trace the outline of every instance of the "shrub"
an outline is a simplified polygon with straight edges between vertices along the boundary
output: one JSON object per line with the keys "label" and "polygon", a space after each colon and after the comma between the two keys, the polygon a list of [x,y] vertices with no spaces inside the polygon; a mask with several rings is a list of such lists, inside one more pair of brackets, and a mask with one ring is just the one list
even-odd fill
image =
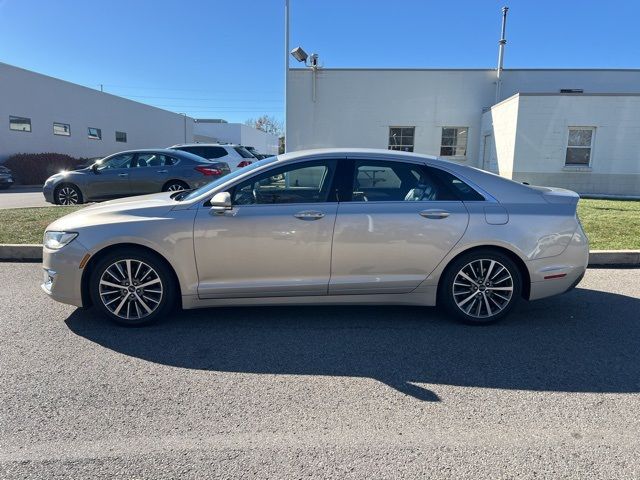
{"label": "shrub", "polygon": [[5,166],[12,170],[17,183],[28,185],[43,184],[48,177],[62,170],[70,170],[76,168],[84,163],[84,159],[78,159],[65,154],[53,153],[42,153],[38,154],[16,154],[8,158],[4,163]]}

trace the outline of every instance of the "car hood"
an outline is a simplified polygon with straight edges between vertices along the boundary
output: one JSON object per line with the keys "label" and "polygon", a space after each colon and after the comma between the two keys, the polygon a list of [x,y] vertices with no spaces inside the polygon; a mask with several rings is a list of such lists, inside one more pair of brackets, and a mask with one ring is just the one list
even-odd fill
{"label": "car hood", "polygon": [[121,223],[131,221],[143,221],[147,219],[154,219],[163,216],[179,204],[170,197],[174,192],[163,192],[161,193],[123,198],[95,204],[84,208],[60,218],[48,226],[46,230],[63,231],[71,231],[92,225],[112,223]]}

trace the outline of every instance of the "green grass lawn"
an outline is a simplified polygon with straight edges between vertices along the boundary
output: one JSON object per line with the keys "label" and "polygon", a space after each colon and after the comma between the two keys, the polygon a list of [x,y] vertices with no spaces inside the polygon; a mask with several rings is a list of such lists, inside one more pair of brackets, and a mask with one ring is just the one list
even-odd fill
{"label": "green grass lawn", "polygon": [[0,244],[41,244],[43,240],[44,229],[53,221],[67,214],[82,208],[82,206],[50,206],[52,207],[32,208],[0,209]]}
{"label": "green grass lawn", "polygon": [[581,199],[578,206],[578,214],[589,239],[591,250],[608,249],[616,250],[625,249],[640,249],[640,201],[602,200]]}
{"label": "green grass lawn", "polygon": [[[591,249],[640,249],[640,201],[598,200],[581,199],[578,208],[579,216],[589,238]],[[0,210],[0,243],[41,243],[44,230],[48,224],[58,218],[83,207],[51,206],[53,207],[10,209]]]}

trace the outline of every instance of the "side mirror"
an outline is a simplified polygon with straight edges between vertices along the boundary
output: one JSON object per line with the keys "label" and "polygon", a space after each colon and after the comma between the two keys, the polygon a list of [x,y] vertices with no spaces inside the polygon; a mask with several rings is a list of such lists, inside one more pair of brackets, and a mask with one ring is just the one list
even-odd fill
{"label": "side mirror", "polygon": [[95,163],[91,165],[91,168],[94,174],[98,174],[99,172],[98,168],[100,164],[99,163]]}
{"label": "side mirror", "polygon": [[218,213],[216,212],[222,213],[227,210],[231,210],[232,206],[231,197],[229,192],[221,192],[214,195],[210,202],[212,211]]}

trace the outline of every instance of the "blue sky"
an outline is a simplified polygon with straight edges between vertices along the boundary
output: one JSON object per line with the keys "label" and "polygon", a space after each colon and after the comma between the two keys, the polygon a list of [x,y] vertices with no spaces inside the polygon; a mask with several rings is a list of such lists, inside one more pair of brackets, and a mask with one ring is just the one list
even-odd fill
{"label": "blue sky", "polygon": [[[201,118],[225,118],[230,121],[241,121],[265,113],[283,118],[284,0],[116,0],[85,2],[74,0],[0,0],[0,61],[93,87],[103,84],[105,91]],[[613,2],[459,0],[454,2],[421,0],[291,0],[291,47],[301,45],[309,52],[318,52],[325,67],[495,67],[500,25],[500,8],[506,3],[510,8],[507,30],[506,67],[557,67],[640,68],[639,1]]]}

